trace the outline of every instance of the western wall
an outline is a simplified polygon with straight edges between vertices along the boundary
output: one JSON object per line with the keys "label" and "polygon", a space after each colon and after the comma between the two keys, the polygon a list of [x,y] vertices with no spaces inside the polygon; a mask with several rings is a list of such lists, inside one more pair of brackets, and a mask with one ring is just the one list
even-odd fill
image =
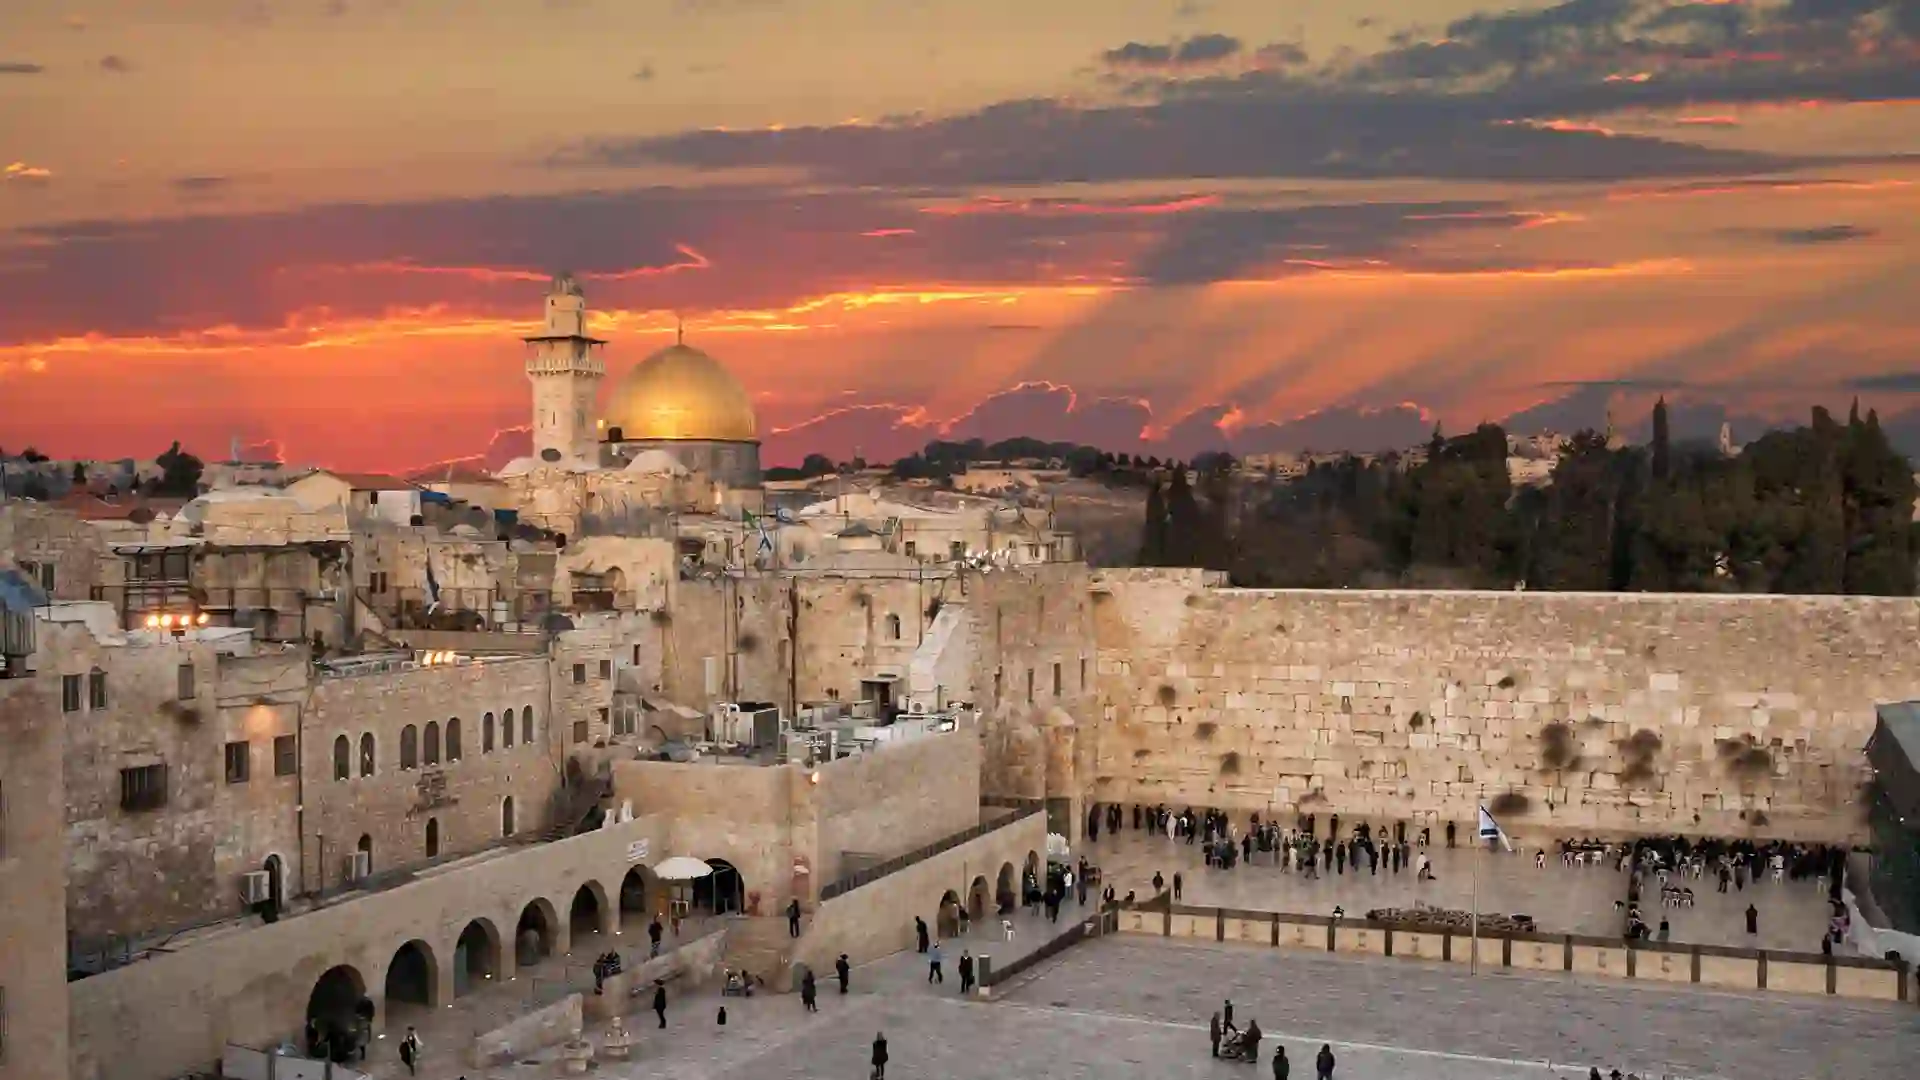
{"label": "western wall", "polygon": [[1480,801],[1494,808],[1509,832],[1550,836],[1667,832],[1821,840],[1859,840],[1865,831],[1856,796],[1868,778],[1861,751],[1874,725],[1876,703],[1920,698],[1920,666],[1910,650],[1920,628],[1920,601],[1904,597],[1247,590],[1221,587],[1217,575],[1187,570],[1094,571],[1090,583],[1098,665],[1093,775],[1081,784],[1091,801],[1224,807],[1367,820],[1470,826]]}

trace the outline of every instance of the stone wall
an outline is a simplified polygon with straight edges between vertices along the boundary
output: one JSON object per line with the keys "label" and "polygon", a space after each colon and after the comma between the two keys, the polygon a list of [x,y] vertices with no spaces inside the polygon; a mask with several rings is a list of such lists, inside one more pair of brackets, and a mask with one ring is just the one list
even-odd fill
{"label": "stone wall", "polygon": [[955,732],[909,740],[818,767],[813,803],[818,819],[817,853],[813,861],[813,874],[823,886],[848,872],[842,856],[849,851],[890,858],[932,843],[980,824],[981,748],[977,731],[968,724]]}
{"label": "stone wall", "polygon": [[38,679],[0,680],[0,898],[0,995],[5,998],[6,1052],[0,1056],[0,1080],[62,1080],[66,1075],[69,1014],[66,984],[64,822],[61,760],[63,741],[57,685]]}
{"label": "stone wall", "polygon": [[584,1029],[584,999],[581,993],[571,993],[550,1005],[522,1014],[505,1025],[477,1035],[467,1050],[467,1063],[478,1067],[505,1065],[536,1050],[569,1040]]}
{"label": "stone wall", "polygon": [[58,600],[89,600],[91,587],[101,581],[101,564],[114,561],[100,530],[70,513],[48,508],[42,504],[8,500],[0,503],[0,566],[34,565],[33,579],[37,585],[45,582],[44,566],[53,566],[51,598]]}
{"label": "stone wall", "polygon": [[1377,819],[1470,823],[1481,800],[1495,807],[1508,830],[1560,835],[1668,832],[1838,840],[1859,838],[1864,825],[1853,804],[1864,777],[1863,749],[1878,702],[1920,697],[1920,664],[1909,647],[1920,629],[1920,601],[1894,598],[1374,591],[1263,591],[1214,588],[1199,571],[1097,571],[1092,578],[1101,710],[1092,792],[1102,802],[1174,804]]}
{"label": "stone wall", "polygon": [[673,856],[726,860],[740,873],[749,914],[770,915],[782,908],[791,896],[793,839],[789,823],[808,816],[794,813],[797,799],[803,807],[807,794],[794,791],[796,781],[804,785],[804,774],[795,768],[738,764],[614,761],[614,803],[631,802],[636,816],[671,822],[651,863]]}
{"label": "stone wall", "polygon": [[795,952],[794,966],[811,966],[819,979],[830,975],[835,958],[843,952],[857,965],[915,946],[915,916],[925,920],[930,928],[938,927],[942,900],[949,891],[961,903],[975,891],[992,898],[1003,868],[1014,883],[1027,862],[1045,863],[1046,817],[1030,813],[991,832],[822,903],[811,918]]}
{"label": "stone wall", "polygon": [[631,868],[635,841],[646,840],[651,851],[662,850],[663,823],[639,819],[569,839],[485,854],[387,890],[364,894],[268,925],[178,942],[174,950],[70,984],[73,1080],[163,1080],[217,1062],[226,1042],[265,1047],[300,1033],[312,991],[323,975],[338,966],[376,1003],[376,1030],[408,1022],[386,1002],[386,978],[395,953],[410,942],[419,942],[432,964],[430,1006],[450,1001],[455,993],[454,959],[460,934],[476,920],[493,945],[496,978],[511,979],[516,969],[512,942],[522,918],[543,920],[554,952],[569,948],[571,900],[583,890],[598,898],[602,932],[613,930],[618,911],[606,898],[615,897]]}
{"label": "stone wall", "polygon": [[[344,883],[348,859],[364,835],[371,846],[374,873],[428,858],[428,830],[431,822],[440,856],[476,851],[505,837],[504,800],[513,798],[512,834],[529,835],[546,828],[562,773],[562,758],[549,711],[548,658],[534,656],[321,678],[313,689],[302,734],[306,792],[306,879],[330,888]],[[415,765],[403,767],[402,746],[408,728],[414,732]],[[336,780],[336,756],[345,739],[350,778]],[[363,777],[363,739],[373,739],[374,774]],[[428,725],[435,726],[439,763],[427,763]],[[448,731],[458,725],[459,759],[451,758]],[[525,740],[526,709],[533,709],[534,741]],[[512,744],[508,746],[505,716],[513,714]]]}
{"label": "stone wall", "polygon": [[[278,855],[286,894],[297,888],[299,778],[275,767],[278,741],[296,739],[306,666],[304,651],[254,648],[243,638],[223,642],[99,640],[77,625],[58,626],[42,621],[40,674],[62,726],[67,823],[68,929],[82,958],[114,937],[135,937],[238,915],[244,910],[239,878]],[[163,793],[154,806],[132,807],[122,804],[123,769],[164,766]],[[78,680],[78,709],[62,712],[61,681],[69,676]],[[228,746],[244,748],[236,771],[228,769]],[[93,696],[96,674],[106,697],[103,704]]]}

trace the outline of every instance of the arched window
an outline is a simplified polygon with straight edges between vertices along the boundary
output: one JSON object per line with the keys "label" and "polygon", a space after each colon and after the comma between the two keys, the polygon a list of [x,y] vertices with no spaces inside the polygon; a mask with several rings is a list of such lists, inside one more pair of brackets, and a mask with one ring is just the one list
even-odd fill
{"label": "arched window", "polygon": [[522,711],[522,741],[527,744],[532,744],[534,740],[534,714],[533,709],[530,705],[524,707]]}
{"label": "arched window", "polygon": [[505,713],[502,725],[502,742],[503,748],[512,748],[515,744],[516,734],[512,710],[508,709]]}
{"label": "arched window", "polygon": [[501,807],[501,824],[502,836],[511,836],[514,831],[514,801],[512,796],[508,796],[503,799]]}
{"label": "arched window", "polygon": [[440,729],[438,723],[430,721],[425,725],[423,743],[423,765],[438,765],[440,760]]}
{"label": "arched window", "polygon": [[374,775],[376,763],[376,746],[375,739],[372,733],[363,733],[360,742],[360,776],[369,777]]}
{"label": "arched window", "polygon": [[418,764],[418,732],[414,725],[409,724],[403,728],[400,738],[400,756],[399,767],[403,770],[416,768]]}
{"label": "arched window", "polygon": [[889,640],[899,641],[902,636],[902,623],[900,617],[896,614],[889,614],[886,618],[886,623]]}
{"label": "arched window", "polygon": [[460,760],[462,751],[461,746],[461,726],[459,718],[455,717],[449,719],[446,725],[445,739],[446,759],[450,763]]}
{"label": "arched window", "polygon": [[373,843],[369,834],[362,834],[357,843],[357,850],[367,856],[366,860],[368,873],[372,873],[372,865]]}
{"label": "arched window", "polygon": [[429,818],[426,826],[425,837],[425,853],[428,858],[436,857],[440,850],[440,832],[437,818]]}
{"label": "arched window", "polygon": [[482,754],[493,752],[495,742],[495,718],[493,712],[486,712],[483,716],[482,743]]}
{"label": "arched window", "polygon": [[346,780],[351,776],[351,747],[348,739],[344,734],[336,737],[333,747],[333,773],[335,781]]}

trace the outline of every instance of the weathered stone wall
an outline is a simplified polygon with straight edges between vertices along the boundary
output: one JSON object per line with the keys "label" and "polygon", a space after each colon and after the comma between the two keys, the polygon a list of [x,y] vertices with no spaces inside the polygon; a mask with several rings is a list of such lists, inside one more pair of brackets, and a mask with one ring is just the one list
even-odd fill
{"label": "weathered stone wall", "polygon": [[45,582],[41,567],[53,566],[53,600],[89,600],[91,587],[100,582],[101,564],[114,561],[101,531],[73,514],[32,503],[10,500],[0,504],[0,566],[17,566],[30,562],[36,570],[31,576],[38,585]]}
{"label": "weathered stone wall", "polygon": [[[296,811],[299,781],[293,773],[275,775],[275,739],[296,736],[306,664],[304,654],[265,646],[253,655],[221,655],[234,644],[199,641],[102,642],[76,625],[57,628],[44,621],[40,673],[66,734],[63,747],[67,813],[68,927],[76,948],[84,954],[116,936],[133,937],[241,914],[240,874],[265,868],[267,858],[278,853],[291,891],[299,840]],[[131,809],[122,805],[122,770],[157,765],[166,768],[165,797],[160,806]],[[226,746],[245,743],[245,774],[227,775]],[[78,709],[63,712],[62,678],[78,678]],[[191,697],[182,698],[182,667],[192,666]],[[104,706],[92,696],[95,673],[104,681]]]}
{"label": "weathered stone wall", "polygon": [[68,1031],[67,961],[64,934],[66,895],[64,808],[61,760],[63,741],[57,684],[38,679],[0,680],[0,898],[0,986],[6,1000],[6,1053],[0,1057],[0,1078],[7,1080],[62,1080],[66,1076]]}
{"label": "weathered stone wall", "polygon": [[793,841],[790,823],[808,818],[795,812],[796,800],[804,810],[805,793],[795,791],[796,782],[805,787],[804,773],[789,767],[643,761],[614,761],[614,803],[631,802],[636,816],[668,823],[655,863],[668,856],[687,856],[705,860],[723,859],[739,871],[749,914],[771,915],[783,907],[791,895]]}
{"label": "weathered stone wall", "polygon": [[486,855],[382,892],[363,895],[267,925],[176,943],[176,949],[71,984],[71,1074],[74,1080],[164,1080],[217,1062],[226,1041],[263,1047],[299,1035],[314,986],[328,970],[342,964],[376,1005],[376,1030],[410,1022],[390,1009],[385,994],[387,971],[400,947],[419,941],[428,957],[432,987],[428,1004],[440,1005],[454,998],[457,942],[470,923],[478,920],[496,952],[495,978],[512,978],[516,970],[513,936],[523,917],[545,921],[555,954],[569,949],[571,900],[583,889],[600,899],[601,932],[612,931],[618,911],[607,899],[618,895],[638,839],[657,852],[663,847],[661,823],[637,820],[569,839]]}
{"label": "weathered stone wall", "polygon": [[1371,591],[1257,591],[1208,587],[1199,571],[1097,571],[1092,578],[1102,712],[1091,788],[1098,801],[1176,804],[1378,820],[1471,824],[1478,802],[1499,803],[1508,830],[1556,834],[1676,832],[1849,840],[1863,831],[1853,803],[1865,773],[1861,754],[1878,702],[1920,697],[1920,663],[1910,650],[1920,626],[1920,600],[1881,598]]}
{"label": "weathered stone wall", "polygon": [[[306,778],[307,879],[331,888],[344,882],[348,859],[363,835],[370,839],[375,874],[427,857],[428,824],[434,822],[440,856],[473,851],[503,839],[504,799],[513,798],[513,834],[524,836],[546,828],[563,770],[549,709],[547,657],[494,658],[485,662],[321,678],[312,692],[303,734],[303,768]],[[348,750],[349,779],[335,780],[335,753],[342,737]],[[406,729],[413,729],[416,754],[412,768],[402,766],[402,742]],[[362,739],[371,734],[374,744],[374,774],[363,777]],[[426,763],[427,725],[437,726],[439,764]],[[450,760],[447,731],[457,721],[460,733],[459,760]],[[525,712],[532,708],[534,740],[525,739]],[[513,716],[511,746],[505,717]]]}
{"label": "weathered stone wall", "polygon": [[892,858],[980,824],[981,745],[977,733],[970,725],[953,732],[906,741],[818,767],[814,804],[818,819],[818,849],[812,868],[821,885],[835,880],[847,871],[842,854],[853,851]]}

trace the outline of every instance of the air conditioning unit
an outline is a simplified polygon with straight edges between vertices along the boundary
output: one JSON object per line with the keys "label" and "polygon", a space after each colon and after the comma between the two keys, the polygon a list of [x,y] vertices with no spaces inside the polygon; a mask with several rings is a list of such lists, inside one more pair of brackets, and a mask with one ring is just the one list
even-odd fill
{"label": "air conditioning unit", "polygon": [[921,716],[928,714],[928,709],[926,703],[922,700],[915,699],[909,701],[907,710],[910,715]]}
{"label": "air conditioning unit", "polygon": [[371,875],[371,852],[353,852],[347,860],[347,876],[349,881],[359,881]]}
{"label": "air conditioning unit", "polygon": [[269,901],[271,897],[271,877],[266,871],[253,871],[241,875],[241,889],[244,902],[249,905],[255,905]]}

